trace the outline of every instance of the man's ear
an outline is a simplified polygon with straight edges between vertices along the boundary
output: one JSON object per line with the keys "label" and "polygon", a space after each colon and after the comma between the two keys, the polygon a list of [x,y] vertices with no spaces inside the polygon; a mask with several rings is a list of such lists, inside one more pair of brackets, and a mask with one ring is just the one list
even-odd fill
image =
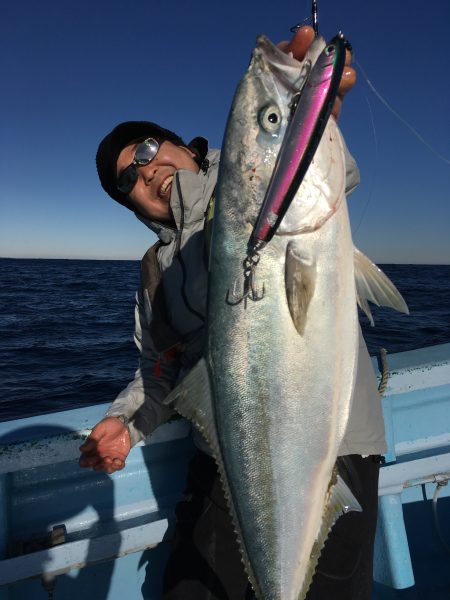
{"label": "man's ear", "polygon": [[179,146],[179,147],[187,152],[194,160],[197,158],[197,154],[188,147],[183,145],[181,146]]}

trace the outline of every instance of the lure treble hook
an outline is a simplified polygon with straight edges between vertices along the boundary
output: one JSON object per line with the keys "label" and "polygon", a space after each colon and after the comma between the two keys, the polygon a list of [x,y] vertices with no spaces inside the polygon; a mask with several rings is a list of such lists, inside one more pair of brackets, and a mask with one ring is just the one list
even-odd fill
{"label": "lure treble hook", "polygon": [[235,306],[244,301],[244,308],[247,308],[247,301],[250,300],[256,302],[262,299],[265,294],[265,287],[263,283],[262,291],[258,290],[255,283],[255,271],[260,259],[259,253],[255,252],[248,254],[243,262],[244,275],[243,290],[242,294],[238,295],[236,293],[236,281],[235,281],[233,293],[228,290],[226,300],[228,305]]}

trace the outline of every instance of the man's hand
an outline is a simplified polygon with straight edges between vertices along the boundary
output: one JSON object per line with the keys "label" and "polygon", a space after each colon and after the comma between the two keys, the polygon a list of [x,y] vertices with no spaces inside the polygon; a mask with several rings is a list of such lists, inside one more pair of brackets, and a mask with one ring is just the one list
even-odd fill
{"label": "man's hand", "polygon": [[[278,47],[287,53],[292,51],[293,57],[300,61],[303,60],[315,36],[313,28],[308,26],[303,26],[294,35],[290,41],[279,42]],[[343,99],[347,92],[352,89],[356,81],[356,72],[350,65],[352,58],[351,52],[346,49],[345,66],[332,112],[333,116],[337,119],[340,113]]]}
{"label": "man's hand", "polygon": [[128,427],[115,417],[107,417],[98,423],[93,429],[89,437],[84,444],[80,447],[81,455],[79,462],[81,467],[85,467],[92,468],[96,471],[102,471],[110,474],[116,471],[124,468],[126,459],[131,449],[131,442]]}

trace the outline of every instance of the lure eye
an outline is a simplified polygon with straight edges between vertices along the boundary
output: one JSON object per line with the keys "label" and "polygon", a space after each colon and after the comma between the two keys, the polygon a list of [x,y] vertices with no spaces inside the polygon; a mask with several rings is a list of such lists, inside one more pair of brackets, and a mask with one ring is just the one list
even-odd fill
{"label": "lure eye", "polygon": [[260,112],[258,118],[260,124],[263,129],[269,133],[276,133],[279,129],[281,125],[282,119],[281,113],[279,109],[276,105],[270,105],[263,108]]}

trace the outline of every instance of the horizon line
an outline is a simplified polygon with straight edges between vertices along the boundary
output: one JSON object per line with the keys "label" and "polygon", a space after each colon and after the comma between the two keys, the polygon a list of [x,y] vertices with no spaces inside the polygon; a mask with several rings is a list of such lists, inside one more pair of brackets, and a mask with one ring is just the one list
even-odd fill
{"label": "horizon line", "polygon": [[[0,256],[0,260],[71,260],[100,261],[135,261],[137,262],[142,260],[142,258],[114,258],[110,257],[108,258],[102,257],[103,258],[71,257],[38,257],[34,256],[26,257]],[[395,262],[373,261],[375,264],[394,265],[410,265],[433,266],[450,266],[450,263],[413,262],[404,263],[400,262]]]}

